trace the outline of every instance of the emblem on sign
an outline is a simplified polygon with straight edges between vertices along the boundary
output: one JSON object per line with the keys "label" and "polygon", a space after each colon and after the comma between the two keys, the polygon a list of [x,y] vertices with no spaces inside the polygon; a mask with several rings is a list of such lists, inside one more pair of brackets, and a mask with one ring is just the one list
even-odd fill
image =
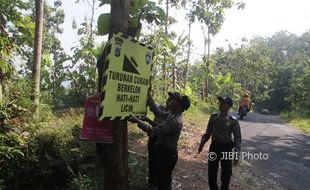
{"label": "emblem on sign", "polygon": [[115,48],[115,56],[118,57],[120,56],[121,52],[121,48],[123,43],[123,39],[119,37],[116,37],[115,40],[116,47]]}
{"label": "emblem on sign", "polygon": [[121,50],[119,47],[116,47],[115,50],[115,56],[118,57],[120,56]]}
{"label": "emblem on sign", "polygon": [[145,57],[147,65],[151,62],[151,55],[150,54],[146,54]]}

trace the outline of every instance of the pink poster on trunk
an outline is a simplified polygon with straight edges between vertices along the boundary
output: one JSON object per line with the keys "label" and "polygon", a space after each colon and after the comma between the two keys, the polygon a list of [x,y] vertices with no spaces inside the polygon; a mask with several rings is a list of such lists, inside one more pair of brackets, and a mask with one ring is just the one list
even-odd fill
{"label": "pink poster on trunk", "polygon": [[100,101],[100,95],[99,93],[89,97],[86,99],[84,108],[85,108],[84,112],[83,127],[80,137],[83,140],[87,140],[99,142],[112,143],[113,139],[112,132],[112,121],[109,120],[105,121],[100,121],[97,119],[98,115],[98,109]]}

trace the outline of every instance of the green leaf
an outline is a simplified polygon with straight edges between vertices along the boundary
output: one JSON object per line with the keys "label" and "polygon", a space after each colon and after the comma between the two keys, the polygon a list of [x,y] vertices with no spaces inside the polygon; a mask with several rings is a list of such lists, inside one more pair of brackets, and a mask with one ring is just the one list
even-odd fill
{"label": "green leaf", "polygon": [[173,43],[165,36],[163,38],[165,42],[166,46],[167,47],[171,50],[175,47]]}
{"label": "green leaf", "polygon": [[47,66],[51,66],[52,64],[52,63],[49,53],[45,51],[44,53],[43,51],[43,55],[42,58],[44,62]]}
{"label": "green leaf", "polygon": [[166,16],[165,12],[162,8],[158,7],[156,8],[158,9],[156,9],[158,13],[159,19],[161,20],[165,20]]}
{"label": "green leaf", "polygon": [[106,4],[111,4],[111,0],[100,0],[101,2],[99,6],[100,7]]}
{"label": "green leaf", "polygon": [[104,14],[101,14],[98,19],[97,26],[98,24],[98,33],[101,35],[105,35],[109,33],[110,23],[110,14],[108,13]]}
{"label": "green leaf", "polygon": [[130,14],[135,14],[145,6],[148,2],[148,0],[131,0],[130,3],[130,5],[129,10]]}

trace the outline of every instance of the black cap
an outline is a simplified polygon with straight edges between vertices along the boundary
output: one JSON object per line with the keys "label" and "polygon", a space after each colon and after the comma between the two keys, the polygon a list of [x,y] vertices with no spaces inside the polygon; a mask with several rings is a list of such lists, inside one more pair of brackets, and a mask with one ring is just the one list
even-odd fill
{"label": "black cap", "polygon": [[218,97],[218,100],[222,102],[224,102],[230,106],[231,108],[233,104],[233,101],[230,97],[226,96],[222,97]]}
{"label": "black cap", "polygon": [[182,95],[181,97],[180,93],[176,92],[168,92],[169,97],[175,98],[179,100],[177,101],[180,101],[182,105],[183,109],[183,110],[187,110],[190,106],[190,100],[188,96],[186,95]]}

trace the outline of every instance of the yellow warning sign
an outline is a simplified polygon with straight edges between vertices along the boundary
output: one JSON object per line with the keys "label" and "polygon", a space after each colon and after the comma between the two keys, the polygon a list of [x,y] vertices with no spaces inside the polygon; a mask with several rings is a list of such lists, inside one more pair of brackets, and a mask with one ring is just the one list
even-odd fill
{"label": "yellow warning sign", "polygon": [[107,50],[104,68],[103,86],[101,107],[100,120],[105,119],[123,119],[131,114],[138,116],[145,115],[146,111],[147,92],[150,86],[150,80],[152,64],[152,48],[132,39],[124,34],[118,33],[119,34],[114,34],[107,44]]}

